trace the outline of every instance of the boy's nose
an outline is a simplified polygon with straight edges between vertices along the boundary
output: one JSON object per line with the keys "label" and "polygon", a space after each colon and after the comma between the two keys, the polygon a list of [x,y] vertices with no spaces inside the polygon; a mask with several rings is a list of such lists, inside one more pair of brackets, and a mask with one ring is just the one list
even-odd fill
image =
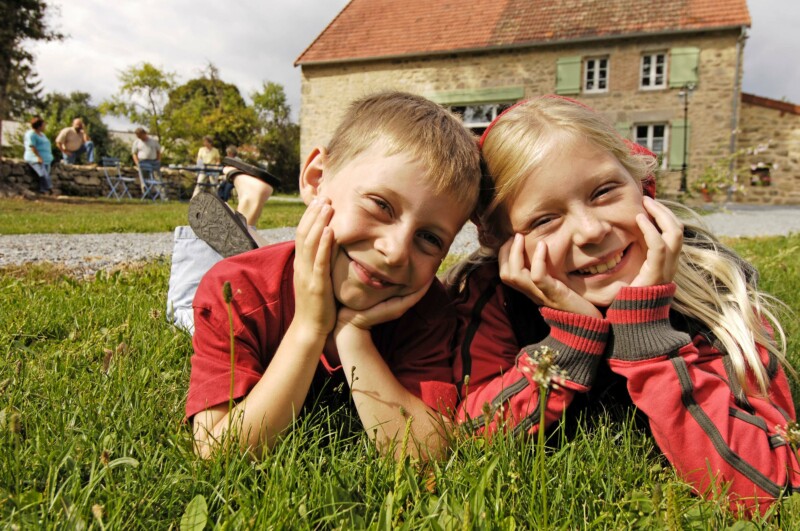
{"label": "boy's nose", "polygon": [[375,247],[384,257],[386,264],[393,266],[405,265],[408,261],[409,254],[412,243],[413,235],[409,235],[410,231],[406,230],[401,226],[388,227],[384,234],[376,240]]}

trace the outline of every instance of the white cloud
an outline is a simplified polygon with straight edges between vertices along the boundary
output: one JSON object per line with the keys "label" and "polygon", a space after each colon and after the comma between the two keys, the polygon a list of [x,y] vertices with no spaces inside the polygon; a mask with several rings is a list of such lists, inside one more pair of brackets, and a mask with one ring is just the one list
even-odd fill
{"label": "white cloud", "polygon": [[[296,114],[300,103],[300,71],[292,63],[346,4],[348,0],[241,0],[237,2],[216,2],[208,0],[82,0],[78,1],[50,0],[61,11],[52,18],[55,26],[69,37],[62,42],[34,43],[38,71],[45,90],[66,93],[77,90],[90,93],[95,104],[111,96],[118,88],[118,72],[129,66],[146,61],[178,74],[180,82],[198,76],[210,60],[219,68],[223,80],[236,84],[245,96],[258,89],[263,81],[273,81],[284,85],[291,106]],[[800,105],[800,72],[793,59],[800,50],[800,3],[795,0],[750,0],[749,6],[753,22],[744,56],[744,90],[775,99],[785,97]]]}
{"label": "white cloud", "polygon": [[748,5],[752,21],[752,26],[745,46],[743,90],[761,96],[777,99],[785,98],[792,103],[800,104],[800,71],[797,67],[796,58],[800,50],[800,3],[795,0],[749,0]]}
{"label": "white cloud", "polygon": [[116,93],[119,84],[118,73],[129,66],[146,61],[177,74],[180,82],[197,77],[210,61],[219,68],[222,79],[238,86],[245,96],[258,89],[265,80],[283,84],[295,114],[300,108],[300,70],[292,65],[299,55],[346,4],[348,0],[297,0],[290,2],[271,0],[247,0],[230,3],[186,0],[116,0],[83,0],[69,3],[64,0],[51,0],[61,10],[53,18],[54,26],[68,37],[61,42],[35,43],[36,67],[45,90],[65,93],[81,91],[90,93],[96,104]]}

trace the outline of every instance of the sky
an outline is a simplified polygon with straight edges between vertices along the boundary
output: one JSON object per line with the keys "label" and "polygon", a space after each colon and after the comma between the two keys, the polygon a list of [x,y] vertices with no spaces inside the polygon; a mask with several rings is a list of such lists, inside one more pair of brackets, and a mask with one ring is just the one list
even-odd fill
{"label": "sky", "polygon": [[[50,21],[52,26],[67,36],[64,41],[32,44],[36,59],[36,68],[45,92],[89,92],[95,105],[117,92],[119,71],[145,61],[177,74],[179,84],[198,77],[210,61],[218,68],[222,80],[237,85],[245,97],[260,88],[263,82],[270,81],[283,85],[295,119],[300,107],[300,68],[293,66],[294,61],[346,4],[349,0],[241,0],[226,2],[202,0],[48,0],[56,8]],[[800,50],[800,0],[747,0],[753,24],[745,47],[743,91],[800,105],[800,68],[796,58]],[[125,121],[111,118],[106,120],[112,128],[125,129],[128,125]]]}

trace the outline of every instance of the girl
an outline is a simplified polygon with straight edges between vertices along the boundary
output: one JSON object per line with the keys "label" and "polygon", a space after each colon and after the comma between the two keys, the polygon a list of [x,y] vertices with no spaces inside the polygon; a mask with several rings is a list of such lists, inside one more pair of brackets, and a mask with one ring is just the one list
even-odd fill
{"label": "girl", "polygon": [[794,406],[781,362],[785,362],[785,338],[767,296],[757,290],[755,270],[693,220],[678,219],[671,206],[654,200],[654,154],[623,139],[599,114],[572,100],[550,95],[515,105],[496,119],[480,140],[491,184],[476,215],[483,250],[449,275],[449,282],[456,297],[461,323],[455,369],[463,398],[457,417],[477,430],[509,429],[534,432],[539,424],[536,352],[546,345],[556,353],[555,362],[565,373],[547,393],[545,424],[556,422],[574,398],[621,378],[633,403],[647,416],[656,442],[679,473],[701,493],[711,494],[727,483],[732,500],[765,510],[769,502],[800,487],[797,457],[780,430],[795,418]]}

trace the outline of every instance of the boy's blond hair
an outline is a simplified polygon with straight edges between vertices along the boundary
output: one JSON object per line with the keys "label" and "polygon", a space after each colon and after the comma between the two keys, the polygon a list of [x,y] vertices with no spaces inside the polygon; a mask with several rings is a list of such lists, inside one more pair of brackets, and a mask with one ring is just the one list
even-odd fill
{"label": "boy's blond hair", "polygon": [[327,167],[334,173],[348,162],[380,141],[387,147],[386,156],[404,153],[426,166],[434,193],[450,193],[461,205],[468,205],[470,213],[477,200],[480,180],[479,152],[476,138],[452,112],[423,97],[403,92],[392,91],[373,94],[359,99],[353,102],[337,128],[327,148]]}

